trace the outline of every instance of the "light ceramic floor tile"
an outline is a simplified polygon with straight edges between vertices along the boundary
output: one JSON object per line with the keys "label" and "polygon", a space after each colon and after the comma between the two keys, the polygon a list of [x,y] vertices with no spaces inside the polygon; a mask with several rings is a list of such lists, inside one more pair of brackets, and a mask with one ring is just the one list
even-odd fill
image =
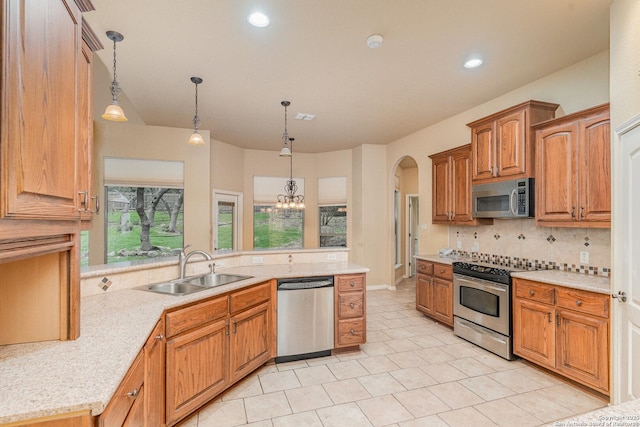
{"label": "light ceramic floor tile", "polygon": [[423,417],[399,423],[399,427],[448,427],[448,425],[441,419],[438,416],[435,415],[431,416]]}
{"label": "light ceramic floor tile", "polygon": [[544,387],[542,384],[529,377],[522,374],[523,368],[512,370],[504,371],[488,374],[488,376],[503,385],[508,387],[518,393],[523,393],[539,389]]}
{"label": "light ceramic floor tile", "polygon": [[323,425],[315,411],[309,411],[285,416],[272,419],[273,427],[323,427]]}
{"label": "light ceramic floor tile", "polygon": [[429,348],[425,348],[416,351],[416,354],[420,355],[426,362],[430,364],[444,362],[451,360],[455,360],[455,357],[444,351],[439,347],[431,347]]}
{"label": "light ceramic floor tile", "polygon": [[464,408],[438,414],[439,417],[445,421],[448,426],[455,427],[467,427],[471,426],[476,427],[494,427],[496,424],[472,407]]}
{"label": "light ceramic floor tile", "polygon": [[486,401],[496,400],[516,394],[514,391],[496,381],[488,376],[485,375],[461,380],[458,382]]}
{"label": "light ceramic floor tile", "polygon": [[332,400],[321,385],[314,385],[295,389],[287,390],[285,392],[291,408],[294,413],[303,412],[329,406],[333,405]]}
{"label": "light ceramic floor tile", "polygon": [[273,427],[273,425],[272,420],[268,419],[270,420],[264,420],[246,424],[247,425],[242,427]]}
{"label": "light ceramic floor tile", "polygon": [[258,396],[249,397],[244,399],[245,408],[248,422],[254,422],[291,414],[292,412],[283,390]]}
{"label": "light ceramic floor tile", "polygon": [[367,342],[383,342],[391,339],[391,337],[385,333],[386,330],[382,331],[382,330],[378,331],[367,331]]}
{"label": "light ceramic floor tile", "polygon": [[369,393],[357,379],[348,379],[339,381],[322,384],[325,390],[335,404],[340,404],[369,398],[373,397]]}
{"label": "light ceramic floor tile", "polygon": [[354,350],[356,351],[341,352],[336,355],[339,360],[340,361],[355,360],[367,358],[369,357],[364,351],[358,350]]}
{"label": "light ceramic floor tile", "polygon": [[339,380],[358,377],[360,376],[369,375],[369,372],[356,360],[351,360],[349,361],[339,362],[328,365],[328,367],[335,377]]}
{"label": "light ceramic floor tile", "polygon": [[518,360],[509,361],[503,358],[491,353],[486,352],[486,353],[473,357],[475,359],[491,368],[495,371],[500,371],[518,369],[526,366]]}
{"label": "light ceramic floor tile", "polygon": [[364,359],[359,360],[359,363],[371,374],[376,374],[400,369],[400,367],[391,361],[388,357],[383,355],[384,356],[375,356]]}
{"label": "light ceramic floor tile", "polygon": [[562,384],[555,386],[546,388],[544,391],[546,395],[567,408],[581,413],[591,411],[606,406],[606,403],[599,399],[575,388],[567,384]]}
{"label": "light ceramic floor tile", "polygon": [[563,383],[559,380],[535,368],[529,366],[525,366],[521,372],[523,376],[530,378],[541,384],[542,386],[547,387],[561,384]]}
{"label": "light ceramic floor tile", "polygon": [[315,410],[324,427],[371,427],[372,425],[360,408],[354,402]]}
{"label": "light ceramic floor tile", "polygon": [[442,346],[444,343],[436,338],[431,334],[424,335],[418,335],[411,338],[410,339],[413,343],[417,344],[419,347],[424,349]]}
{"label": "light ceramic floor tile", "polygon": [[420,346],[408,338],[401,338],[399,339],[393,339],[385,341],[386,344],[397,352],[413,351],[420,349]]}
{"label": "light ceramic floor tile", "polygon": [[389,395],[378,397],[356,402],[363,412],[375,427],[386,426],[390,424],[409,420],[414,418],[403,405],[398,402],[393,396]]}
{"label": "light ceramic floor tile", "polygon": [[300,383],[304,386],[314,385],[319,384],[335,381],[337,380],[330,370],[326,365],[322,365],[318,366],[297,369],[294,371],[297,376]]}
{"label": "light ceramic floor tile", "polygon": [[297,360],[299,361],[294,361],[276,364],[276,366],[280,372],[297,369],[298,368],[308,367],[310,365],[308,365],[306,360]]}
{"label": "light ceramic floor tile", "polygon": [[439,340],[446,344],[457,344],[465,341],[462,339],[452,334],[451,331],[440,331],[442,332],[433,334],[434,338],[438,339]]}
{"label": "light ceramic floor tile", "polygon": [[376,343],[368,343],[361,346],[361,349],[370,357],[390,354],[396,352],[394,350],[383,342],[378,342]]}
{"label": "light ceramic floor tile", "polygon": [[198,420],[198,427],[231,427],[239,425],[246,424],[247,420],[245,412],[244,402],[241,398],[236,400],[218,402],[212,405],[210,405],[199,413]]}
{"label": "light ceramic floor tile", "polygon": [[476,376],[483,375],[495,372],[493,369],[486,365],[471,357],[467,357],[446,362],[449,364],[467,375],[467,376],[472,377]]}
{"label": "light ceramic floor tile", "polygon": [[383,317],[388,320],[399,319],[406,319],[406,315],[400,310],[393,310],[395,311],[390,311],[382,313],[382,317]]}
{"label": "light ceramic floor tile", "polygon": [[[412,332],[408,331],[406,327],[403,326],[385,330],[385,334],[386,334],[393,339],[395,339],[410,338],[416,336]],[[406,322],[402,321],[402,325]]]}
{"label": "light ceramic floor tile", "polygon": [[439,383],[445,383],[462,379],[467,378],[467,375],[462,372],[454,367],[445,362],[440,363],[436,363],[420,367],[421,369],[433,378]]}
{"label": "light ceramic floor tile", "polygon": [[414,367],[395,371],[391,371],[390,374],[404,386],[408,390],[425,387],[430,385],[434,385],[438,382],[418,367]]}
{"label": "light ceramic floor tile", "polygon": [[388,373],[381,373],[373,375],[358,378],[358,380],[369,393],[375,397],[406,390],[402,384],[400,383]]}
{"label": "light ceramic floor tile", "polygon": [[183,421],[180,425],[180,427],[197,427],[198,425],[198,421],[199,413],[196,413]]}
{"label": "light ceramic floor tile", "polygon": [[294,371],[285,371],[283,372],[274,372],[261,375],[259,377],[264,393],[268,393],[300,387],[302,387]]}
{"label": "light ceramic floor tile", "polygon": [[339,362],[340,361],[337,356],[324,356],[326,357],[321,357],[310,359],[307,360],[307,365],[310,367],[322,365],[327,365]]}
{"label": "light ceramic floor tile", "polygon": [[427,389],[433,393],[453,409],[456,409],[484,402],[484,400],[477,395],[466,388],[462,385],[456,382],[451,382],[427,387]]}
{"label": "light ceramic floor tile", "polygon": [[506,399],[535,417],[540,419],[545,422],[550,422],[568,417],[576,412],[573,411],[559,404],[552,398],[547,395],[545,389],[542,389],[509,397]]}
{"label": "light ceramic floor tile", "polygon": [[441,347],[441,349],[457,359],[476,356],[481,354],[475,347],[470,344],[466,343],[459,343],[455,344],[448,344]]}
{"label": "light ceramic floor tile", "polygon": [[396,353],[387,355],[389,359],[401,368],[407,368],[420,366],[425,364],[424,359],[414,352],[404,352],[400,353]]}
{"label": "light ceramic floor tile", "polygon": [[530,427],[537,426],[542,424],[542,420],[538,419],[506,399],[501,399],[476,405],[474,408],[498,425],[502,427],[510,427],[514,426],[523,427]]}
{"label": "light ceramic floor tile", "polygon": [[408,409],[415,418],[418,418],[451,410],[451,408],[426,388],[418,389],[394,394],[394,396],[404,407]]}
{"label": "light ceramic floor tile", "polygon": [[262,387],[258,376],[249,376],[231,388],[230,390],[226,391],[222,397],[223,401],[231,400],[263,394]]}

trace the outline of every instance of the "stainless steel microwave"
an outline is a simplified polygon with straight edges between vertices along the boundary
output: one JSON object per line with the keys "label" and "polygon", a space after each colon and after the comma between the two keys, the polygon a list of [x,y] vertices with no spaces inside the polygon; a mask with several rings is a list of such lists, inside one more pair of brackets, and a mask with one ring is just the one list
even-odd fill
{"label": "stainless steel microwave", "polygon": [[472,216],[479,218],[520,218],[533,217],[535,213],[534,206],[535,193],[534,192],[534,178],[519,179],[474,185],[472,187]]}

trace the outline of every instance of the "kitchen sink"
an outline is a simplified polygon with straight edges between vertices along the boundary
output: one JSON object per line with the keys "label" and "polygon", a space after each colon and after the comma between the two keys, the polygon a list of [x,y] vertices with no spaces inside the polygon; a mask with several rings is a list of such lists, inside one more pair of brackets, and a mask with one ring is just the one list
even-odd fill
{"label": "kitchen sink", "polygon": [[212,287],[219,286],[231,283],[242,280],[248,279],[254,276],[217,273],[212,274],[208,274],[192,277],[188,277],[179,281],[179,283],[184,284],[195,285],[203,287]]}
{"label": "kitchen sink", "polygon": [[164,294],[180,296],[186,295],[208,289],[205,287],[187,283],[179,282],[164,282],[148,285],[141,286],[134,288],[136,289],[159,293]]}

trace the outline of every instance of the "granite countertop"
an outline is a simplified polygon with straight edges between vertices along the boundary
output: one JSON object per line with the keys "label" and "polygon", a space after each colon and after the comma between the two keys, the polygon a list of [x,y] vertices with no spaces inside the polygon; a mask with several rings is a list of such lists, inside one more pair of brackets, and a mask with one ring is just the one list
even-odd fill
{"label": "granite countertop", "polygon": [[275,278],[298,277],[358,273],[368,273],[368,268],[346,262],[332,263],[286,264],[239,267],[227,269],[224,273],[251,275],[253,278],[180,297],[130,289],[121,290],[83,297],[81,301],[81,336],[75,341],[56,341],[0,346],[0,424],[46,416],[86,410],[95,415],[102,413],[110,399],[162,314],[164,310]]}
{"label": "granite countertop", "polygon": [[552,424],[548,424],[548,426],[560,427],[571,426],[640,426],[640,398],[620,404],[606,407],[591,412],[567,419],[557,421]]}
{"label": "granite countertop", "polygon": [[[534,270],[528,271],[511,272],[512,277],[525,279],[547,283],[555,285],[584,290],[605,294],[611,294],[611,282],[609,277],[600,276],[557,270]],[[436,254],[428,254],[426,255],[416,255],[415,258],[449,265],[456,261],[469,261],[468,257],[441,257]]]}

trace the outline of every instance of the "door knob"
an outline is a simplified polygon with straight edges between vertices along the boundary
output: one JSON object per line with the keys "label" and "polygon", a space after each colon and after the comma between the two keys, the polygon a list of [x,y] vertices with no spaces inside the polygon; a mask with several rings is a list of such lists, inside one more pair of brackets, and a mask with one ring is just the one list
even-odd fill
{"label": "door knob", "polygon": [[618,293],[616,294],[611,294],[611,297],[618,300],[620,302],[626,302],[627,299],[626,294],[624,291],[618,291]]}

